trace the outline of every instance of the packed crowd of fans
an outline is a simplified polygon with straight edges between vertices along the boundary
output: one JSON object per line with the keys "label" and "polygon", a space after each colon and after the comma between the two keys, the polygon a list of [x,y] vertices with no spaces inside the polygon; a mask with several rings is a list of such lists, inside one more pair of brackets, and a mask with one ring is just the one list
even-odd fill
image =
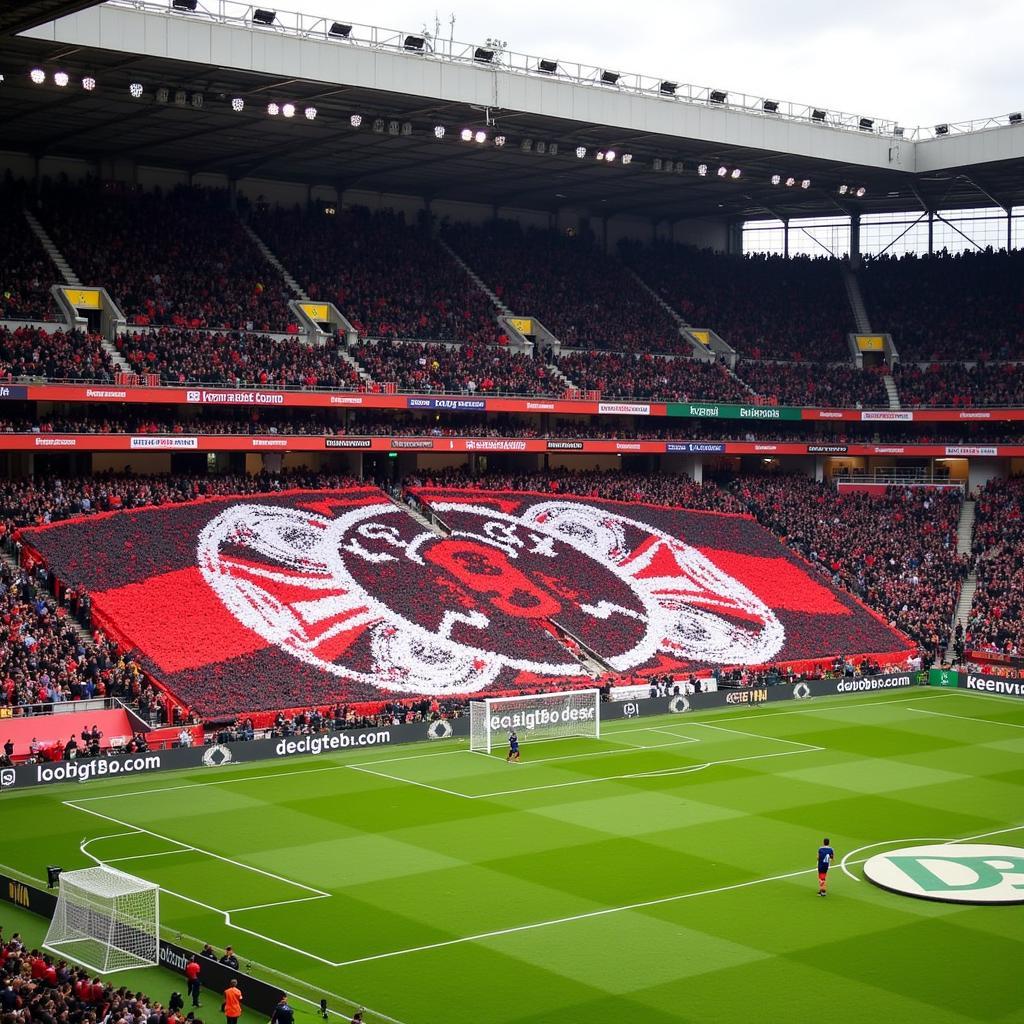
{"label": "packed crowd of fans", "polygon": [[0,320],[51,320],[56,318],[56,308],[48,289],[59,281],[59,275],[30,228],[23,212],[26,198],[23,190],[9,180],[0,185]]}
{"label": "packed crowd of fans", "polygon": [[454,225],[445,230],[444,237],[514,314],[536,317],[565,347],[667,353],[689,351],[689,343],[681,340],[676,323],[618,261],[604,254],[592,239],[533,229],[525,230],[512,221],[496,221],[484,226]]}
{"label": "packed crowd of fans", "polygon": [[931,364],[897,363],[893,370],[893,376],[897,386],[901,404],[905,407],[928,406],[935,407],[1024,406],[1024,363],[993,363],[979,362],[969,367],[961,363],[936,362]]}
{"label": "packed crowd of fans", "polygon": [[362,383],[357,371],[340,357],[337,342],[332,340],[323,346],[311,346],[297,340],[275,340],[265,335],[236,332],[212,332],[172,328],[120,336],[117,345],[134,371],[141,373],[158,373],[163,384],[195,382],[231,386],[356,388]]}
{"label": "packed crowd of fans", "polygon": [[577,350],[562,352],[557,361],[557,367],[581,390],[597,390],[603,397],[648,399],[673,401],[706,400],[740,402],[750,402],[753,396],[725,367],[717,363],[700,362],[689,358],[613,352],[592,352]]}
{"label": "packed crowd of fans", "polygon": [[817,483],[797,474],[766,477],[743,477],[732,485],[735,493],[764,525],[828,576],[835,585],[845,587],[924,647],[933,657],[945,650],[961,584],[969,569],[969,559],[956,553],[956,538],[961,499],[959,492],[891,487],[881,498],[861,493],[839,494],[829,483]]}
{"label": "packed crowd of fans", "polygon": [[480,345],[498,344],[502,337],[490,302],[448,252],[432,238],[426,222],[408,226],[402,214],[355,207],[338,211],[333,217],[317,212],[304,215],[300,210],[257,209],[253,225],[314,301],[333,302],[363,337],[458,341]]}
{"label": "packed crowd of fans", "polygon": [[377,383],[394,382],[401,391],[479,394],[558,395],[566,389],[554,378],[541,358],[491,345],[467,344],[456,346],[397,341],[361,342],[351,349],[352,355]]}
{"label": "packed crowd of fans", "polygon": [[56,183],[44,188],[39,198],[38,215],[80,280],[107,289],[131,323],[284,332],[291,318],[287,306],[293,296],[278,271],[267,262],[243,227],[224,190],[179,187],[165,193],[158,190],[147,192],[121,183],[89,181],[80,184]]}
{"label": "packed crowd of fans", "polygon": [[12,329],[0,327],[0,378],[35,378],[55,380],[90,381],[109,381],[113,379],[114,367],[98,336],[60,330],[51,333],[36,327],[24,326]]}
{"label": "packed crowd of fans", "polygon": [[999,251],[986,250],[951,254],[945,251],[931,255],[879,256],[866,258],[860,275],[861,291],[874,329],[890,333],[901,358],[906,361],[958,361],[1018,359],[1024,348],[1024,299],[1020,287],[1024,266],[1024,250]]}
{"label": "packed crowd of fans", "polygon": [[736,367],[737,376],[759,394],[773,398],[781,405],[821,407],[860,408],[888,408],[888,398],[881,372],[858,369],[848,363],[823,366],[819,364],[743,360]]}
{"label": "packed crowd of fans", "polygon": [[1024,475],[1006,479],[990,481],[977,497],[973,549],[976,559],[977,585],[965,632],[966,646],[970,648],[989,648],[1013,655],[1024,655]]}
{"label": "packed crowd of fans", "polygon": [[672,307],[697,328],[711,328],[745,358],[825,362],[844,361],[850,357],[846,334],[855,328],[838,260],[799,257],[723,255],[666,242],[656,242],[653,246],[623,245],[622,257]]}

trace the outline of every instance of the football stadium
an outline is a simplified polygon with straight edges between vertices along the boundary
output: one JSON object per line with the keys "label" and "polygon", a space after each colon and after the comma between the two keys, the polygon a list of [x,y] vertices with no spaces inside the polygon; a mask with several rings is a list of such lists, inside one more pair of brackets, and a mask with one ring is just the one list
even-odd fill
{"label": "football stadium", "polygon": [[531,52],[439,19],[392,29],[350,18],[216,0],[35,0],[0,10],[0,1024],[476,1024],[875,1021],[1024,1024],[1024,206],[1024,124],[1020,111],[915,127],[867,107],[852,112],[681,80],[578,59],[564,42]]}

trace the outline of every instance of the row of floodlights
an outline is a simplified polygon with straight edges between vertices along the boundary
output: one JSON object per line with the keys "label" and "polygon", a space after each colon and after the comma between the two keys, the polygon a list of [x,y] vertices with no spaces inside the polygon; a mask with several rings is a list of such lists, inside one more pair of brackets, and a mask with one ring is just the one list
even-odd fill
{"label": "row of floodlights", "polygon": [[[71,76],[64,70],[53,71],[50,77],[54,85],[60,88],[68,88],[71,83]],[[35,67],[29,71],[29,78],[33,84],[42,85],[47,82],[47,73],[43,68]],[[96,79],[90,75],[85,75],[80,80],[81,89],[91,92],[96,89],[97,85]]]}
{"label": "row of floodlights", "polygon": [[652,164],[652,170],[657,171],[682,174],[688,171],[694,172],[701,177],[715,177],[739,180],[743,174],[740,168],[720,165],[716,168],[704,162],[694,164],[688,161],[654,158]]}

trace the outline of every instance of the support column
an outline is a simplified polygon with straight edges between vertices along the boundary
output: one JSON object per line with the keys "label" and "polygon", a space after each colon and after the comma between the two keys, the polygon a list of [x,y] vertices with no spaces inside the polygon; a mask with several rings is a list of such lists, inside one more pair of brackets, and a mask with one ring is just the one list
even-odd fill
{"label": "support column", "polygon": [[852,212],[850,216],[850,249],[849,258],[852,266],[857,266],[859,262],[861,254],[860,245],[860,235],[861,217],[859,212]]}
{"label": "support column", "polygon": [[934,251],[933,239],[934,219],[934,214],[930,209],[928,212],[928,251],[929,255],[932,255]]}

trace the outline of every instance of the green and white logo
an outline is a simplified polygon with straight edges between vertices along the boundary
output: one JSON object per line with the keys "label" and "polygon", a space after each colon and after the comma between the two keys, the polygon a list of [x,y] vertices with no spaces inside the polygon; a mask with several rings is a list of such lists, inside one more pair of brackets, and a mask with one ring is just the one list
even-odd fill
{"label": "green and white logo", "polygon": [[986,904],[1003,904],[1024,903],[1024,849],[1006,846],[982,844],[940,844],[899,849],[871,857],[864,865],[865,877],[880,887],[905,895],[945,902]]}

